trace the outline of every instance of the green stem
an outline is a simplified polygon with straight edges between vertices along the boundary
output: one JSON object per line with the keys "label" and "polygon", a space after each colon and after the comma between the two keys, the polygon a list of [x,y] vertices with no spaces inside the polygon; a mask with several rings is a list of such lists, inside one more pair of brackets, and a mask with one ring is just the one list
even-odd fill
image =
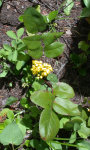
{"label": "green stem", "polygon": [[[78,145],[66,143],[58,142],[59,143],[62,145],[65,145],[71,147],[78,147],[85,148],[85,147]],[[50,144],[52,143],[48,142],[47,143],[51,149],[52,148],[54,150],[56,149]],[[57,143],[57,141],[53,141],[53,143]]]}
{"label": "green stem", "polygon": [[12,143],[12,150],[14,150],[14,145]]}
{"label": "green stem", "polygon": [[56,140],[71,140],[68,138],[53,138]]}

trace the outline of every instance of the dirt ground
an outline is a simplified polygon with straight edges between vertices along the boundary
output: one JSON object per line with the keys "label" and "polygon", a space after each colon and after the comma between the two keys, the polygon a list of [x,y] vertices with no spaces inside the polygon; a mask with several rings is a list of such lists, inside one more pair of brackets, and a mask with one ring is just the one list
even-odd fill
{"label": "dirt ground", "polygon": [[[54,73],[56,73],[60,81],[63,81],[70,84],[74,89],[76,94],[73,100],[76,103],[83,103],[84,99],[84,96],[88,98],[89,101],[90,97],[90,57],[89,55],[88,61],[86,65],[87,71],[87,76],[83,77],[79,75],[76,69],[74,69],[69,57],[71,52],[78,52],[78,42],[84,39],[85,41],[88,31],[89,31],[89,27],[86,21],[84,20],[80,20],[79,18],[82,8],[81,2],[78,0],[74,0],[75,3],[73,8],[69,17],[68,18],[70,19],[62,19],[63,17],[67,18],[64,14],[62,8],[59,13],[60,15],[60,20],[56,20],[57,26],[56,30],[59,31],[63,31],[64,35],[60,38],[60,41],[64,43],[66,45],[65,50],[62,56],[54,59],[48,59],[44,57],[42,57],[43,61],[48,62],[51,64],[54,69]],[[11,30],[15,31],[19,28],[20,24],[19,20],[18,22],[18,17],[23,13],[26,8],[30,6],[34,6],[38,4],[40,5],[42,15],[43,14],[47,14],[51,11],[54,10],[59,9],[60,5],[61,3],[62,5],[63,0],[17,0],[5,0],[1,8],[0,9],[0,49],[4,43],[10,43],[10,38],[7,37],[6,32],[6,31]],[[24,94],[24,92],[20,84],[20,79],[12,76],[8,76],[7,78],[0,79],[0,107],[3,108],[8,97],[13,96],[17,97],[19,100]],[[9,87],[9,83],[13,82],[13,87],[11,88]],[[87,103],[85,106],[89,105],[87,101]]]}

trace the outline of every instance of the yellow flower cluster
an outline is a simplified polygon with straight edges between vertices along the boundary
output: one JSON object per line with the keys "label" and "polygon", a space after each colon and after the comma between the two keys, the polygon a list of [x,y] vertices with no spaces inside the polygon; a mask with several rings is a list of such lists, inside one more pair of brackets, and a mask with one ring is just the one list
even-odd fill
{"label": "yellow flower cluster", "polygon": [[33,75],[37,75],[37,79],[41,79],[46,76],[51,72],[53,71],[52,67],[50,67],[52,66],[46,63],[44,63],[41,61],[33,60],[32,62],[32,66],[31,70],[33,74]]}

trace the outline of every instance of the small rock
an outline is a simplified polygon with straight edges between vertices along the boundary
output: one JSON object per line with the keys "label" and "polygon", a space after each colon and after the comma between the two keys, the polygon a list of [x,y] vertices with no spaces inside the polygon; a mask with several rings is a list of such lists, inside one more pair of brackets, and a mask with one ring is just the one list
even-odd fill
{"label": "small rock", "polygon": [[22,6],[22,10],[24,7],[25,6]]}
{"label": "small rock", "polygon": [[72,35],[72,32],[69,30],[67,30],[66,33],[68,35]]}
{"label": "small rock", "polygon": [[10,9],[10,5],[7,5],[7,9]]}

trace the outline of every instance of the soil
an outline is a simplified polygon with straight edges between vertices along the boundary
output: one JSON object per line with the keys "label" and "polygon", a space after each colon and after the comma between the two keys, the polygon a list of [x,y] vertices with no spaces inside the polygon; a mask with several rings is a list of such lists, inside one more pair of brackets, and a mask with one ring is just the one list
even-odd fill
{"label": "soil", "polygon": [[[78,53],[78,42],[87,38],[87,34],[90,30],[88,23],[83,19],[81,21],[79,18],[82,8],[81,2],[77,0],[74,0],[75,3],[73,8],[69,17],[68,18],[70,19],[61,19],[67,16],[64,15],[64,14],[62,9],[61,8],[59,14],[61,14],[60,19],[55,21],[57,24],[56,30],[59,31],[63,31],[64,33],[62,37],[61,36],[60,41],[66,45],[64,53],[60,57],[53,59],[48,59],[44,56],[42,57],[42,61],[50,63],[54,69],[54,73],[58,76],[59,80],[68,83],[74,88],[75,92],[75,96],[73,100],[76,103],[83,104],[84,98],[85,96],[89,101],[90,99],[90,56],[88,56],[88,60],[85,66],[87,69],[87,75],[84,77],[79,75],[77,69],[74,69],[72,64],[70,60],[70,52],[74,52]],[[42,15],[43,14],[47,14],[51,11],[54,10],[59,9],[60,5],[61,3],[62,5],[63,0],[17,0],[4,0],[2,7],[0,9],[0,48],[2,48],[3,44],[8,43],[10,44],[11,39],[6,35],[7,30],[12,30],[16,32],[20,25],[20,22],[18,21],[18,17],[23,13],[26,8],[30,6],[34,6],[38,4],[40,5]],[[2,109],[5,105],[5,103],[8,97],[13,96],[17,97],[19,99],[25,94],[23,89],[22,89],[19,77],[17,78],[12,76],[8,76],[7,78],[0,79],[0,109]],[[88,100],[87,103],[82,106],[89,107]],[[9,85],[12,81],[13,85],[10,89]],[[18,107],[18,106],[19,105],[15,106]]]}

